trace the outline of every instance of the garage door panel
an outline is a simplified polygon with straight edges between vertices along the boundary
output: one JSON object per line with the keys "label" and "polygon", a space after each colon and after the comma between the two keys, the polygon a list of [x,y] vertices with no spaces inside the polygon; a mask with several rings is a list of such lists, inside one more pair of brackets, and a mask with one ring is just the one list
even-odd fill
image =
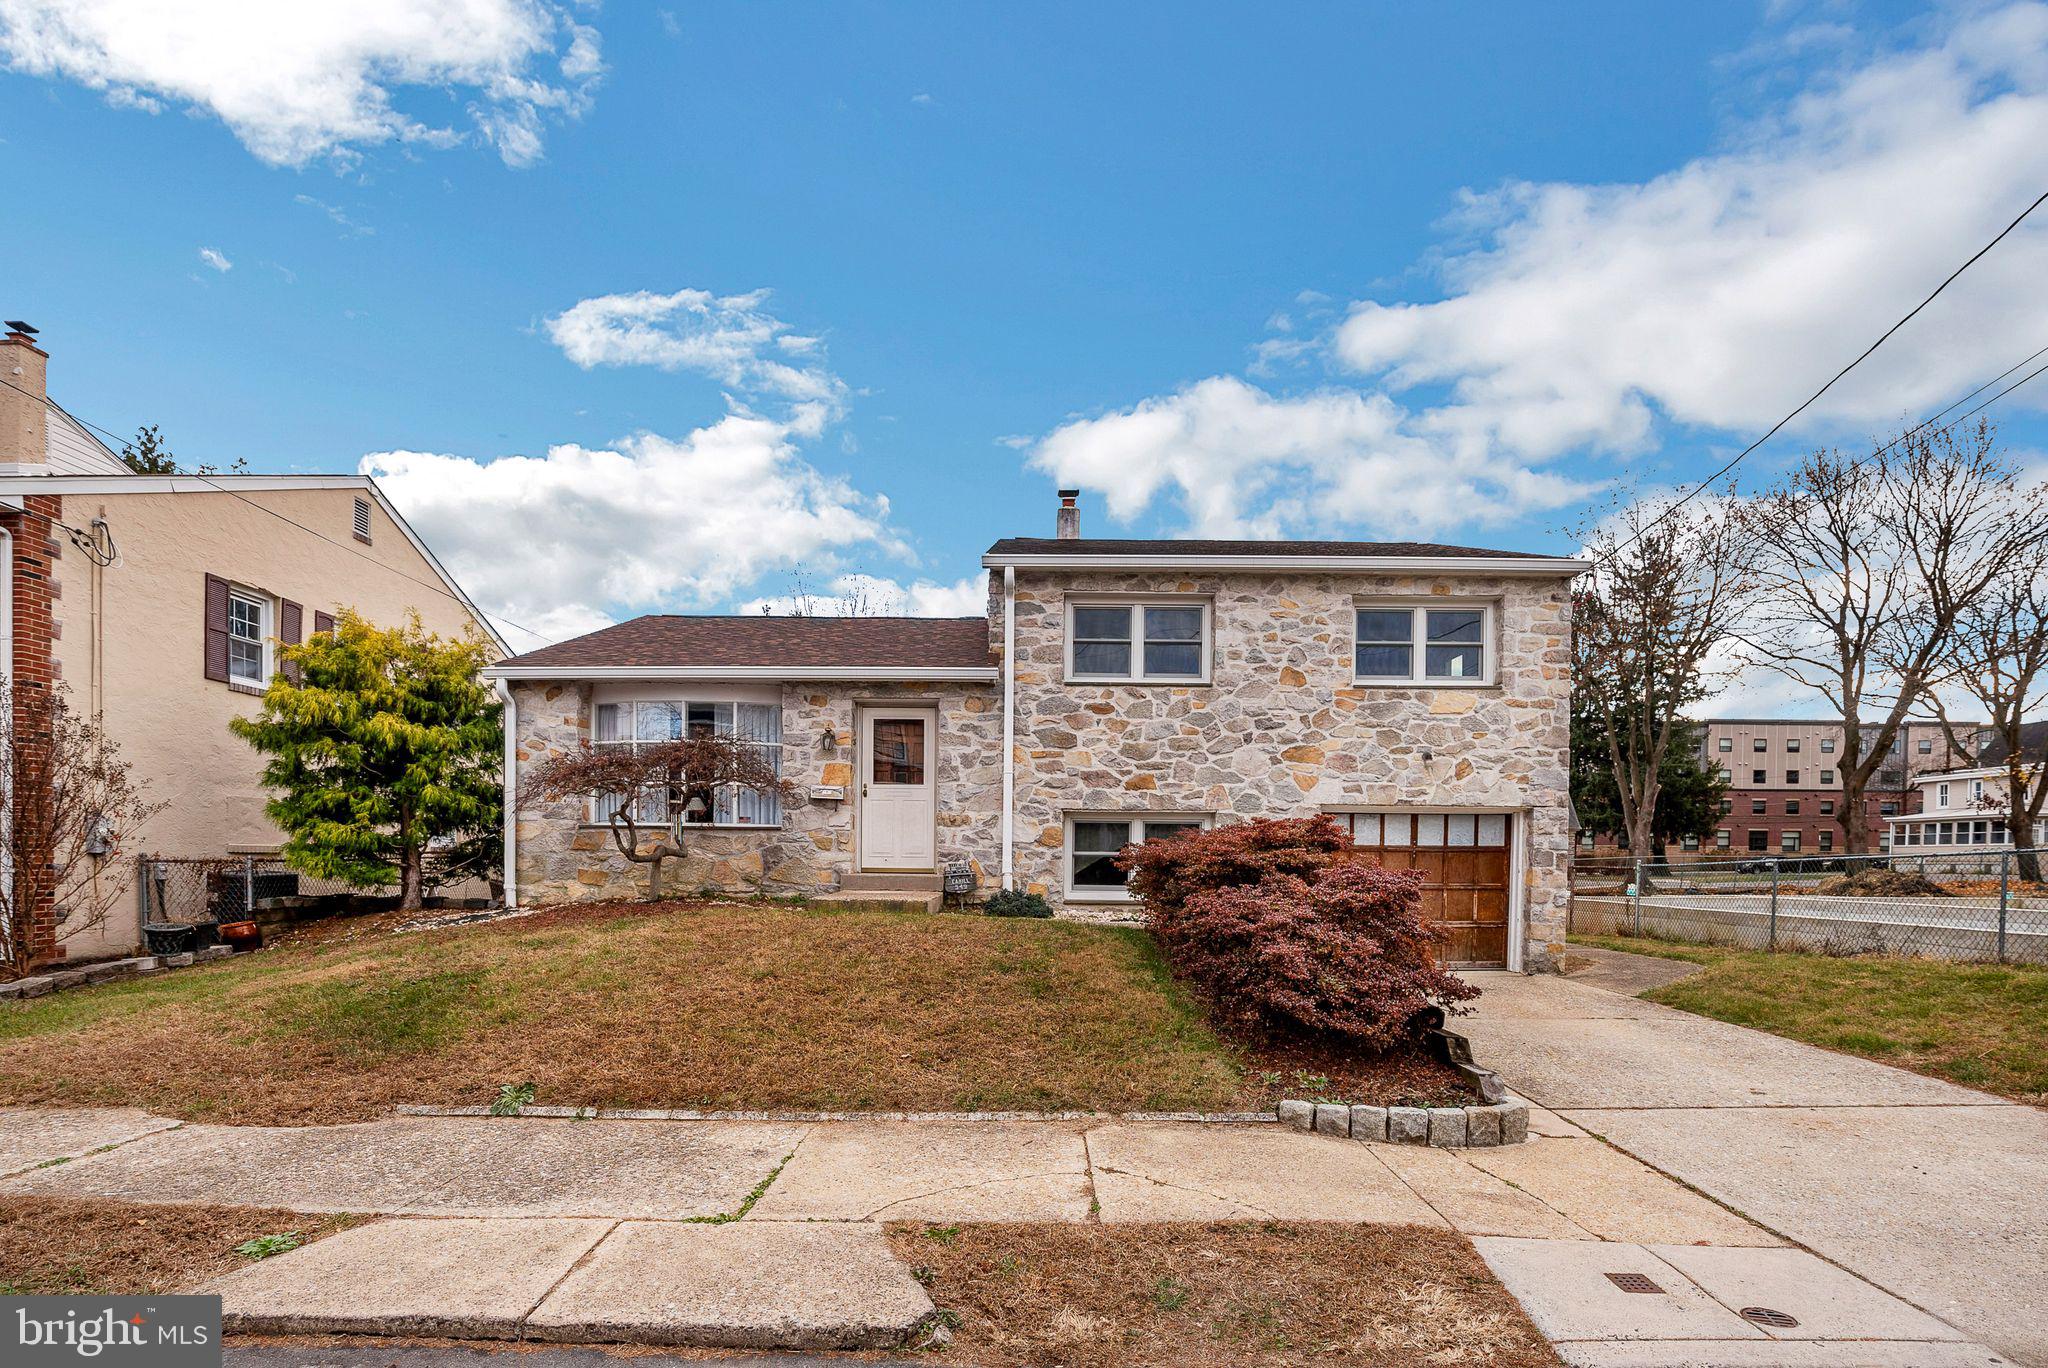
{"label": "garage door panel", "polygon": [[1471,814],[1421,814],[1387,813],[1362,818],[1353,824],[1355,858],[1374,859],[1386,867],[1419,869],[1425,878],[1419,910],[1448,933],[1438,953],[1448,963],[1505,965],[1507,957],[1511,820],[1498,816],[1476,817]]}

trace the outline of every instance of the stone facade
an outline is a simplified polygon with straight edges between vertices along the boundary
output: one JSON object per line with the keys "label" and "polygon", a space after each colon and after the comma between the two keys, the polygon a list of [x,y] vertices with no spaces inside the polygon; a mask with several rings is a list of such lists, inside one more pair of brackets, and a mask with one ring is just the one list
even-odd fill
{"label": "stone facade", "polygon": [[[1000,876],[1001,724],[996,690],[984,684],[792,683],[767,686],[781,696],[784,776],[803,794],[814,786],[841,786],[850,794],[842,803],[801,798],[787,805],[780,829],[692,828],[687,834],[688,858],[664,864],[664,887],[670,894],[703,890],[795,895],[829,890],[854,868],[855,709],[862,704],[930,704],[938,712],[935,764],[939,862],[967,859],[983,888],[995,887]],[[521,782],[517,829],[520,900],[531,903],[641,898],[647,893],[648,865],[627,861],[618,851],[608,828],[588,823],[585,804],[572,800],[544,803]],[[520,682],[513,686],[518,713],[516,760],[522,772],[555,753],[575,748],[591,735],[597,688],[589,684]],[[659,692],[674,698],[720,696],[719,685],[677,683]],[[833,744],[820,744],[828,728]]]}
{"label": "stone facade", "polygon": [[[1016,875],[1019,883],[1060,903],[1065,882],[1065,818],[1073,813],[1206,813],[1219,818],[1301,816],[1329,809],[1419,806],[1485,808],[1520,813],[1528,967],[1546,967],[1562,950],[1569,899],[1569,598],[1566,580],[1507,577],[1057,571],[1019,570],[1016,579],[1017,704]],[[1210,601],[1213,636],[1210,682],[1199,685],[1069,684],[1065,677],[1065,604],[1072,599],[1132,595],[1196,596]],[[1496,610],[1497,680],[1484,688],[1357,685],[1352,678],[1352,614],[1358,598],[1491,600]],[[1001,599],[992,611],[994,641],[1001,642]]]}
{"label": "stone facade", "polygon": [[[1016,574],[1015,878],[1018,886],[1043,894],[1067,915],[1129,915],[1128,905],[1066,905],[1067,818],[1076,814],[1203,814],[1219,819],[1412,806],[1512,812],[1528,968],[1550,968],[1562,949],[1568,904],[1569,595],[1565,578],[1340,574],[1020,571]],[[1000,882],[1001,738],[1000,684],[785,684],[781,686],[785,775],[799,786],[847,784],[848,802],[793,804],[780,831],[706,830],[691,835],[692,856],[668,867],[669,892],[706,888],[788,894],[826,890],[854,868],[855,705],[917,701],[936,704],[939,859],[968,858],[985,890]],[[1076,597],[1155,595],[1191,596],[1211,605],[1211,676],[1202,684],[1078,684],[1065,681],[1066,605]],[[1494,606],[1496,679],[1484,688],[1358,685],[1352,677],[1352,612],[1359,598],[1484,601]],[[646,870],[619,857],[606,830],[586,824],[581,803],[541,804],[521,785],[518,828],[520,897],[534,902],[644,896]],[[519,764],[524,768],[591,735],[592,685],[517,683]],[[990,644],[999,657],[1003,628],[1000,576],[991,576]],[[710,687],[675,686],[668,696],[709,696]]]}

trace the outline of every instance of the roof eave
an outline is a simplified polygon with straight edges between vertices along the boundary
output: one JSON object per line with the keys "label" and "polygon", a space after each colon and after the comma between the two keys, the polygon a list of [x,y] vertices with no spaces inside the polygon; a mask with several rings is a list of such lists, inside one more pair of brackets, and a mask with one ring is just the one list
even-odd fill
{"label": "roof eave", "polygon": [[992,551],[980,559],[984,568],[1139,569],[1295,570],[1310,571],[1483,574],[1551,577],[1571,577],[1591,569],[1591,561],[1548,557],[1382,556],[1183,554],[1025,553],[999,554]]}
{"label": "roof eave", "polygon": [[487,667],[481,672],[485,678],[511,680],[571,679],[593,681],[638,680],[700,680],[906,682],[964,682],[993,683],[997,677],[996,667],[872,666],[798,666],[768,665],[730,666],[705,665],[655,666],[525,665],[510,663]]}

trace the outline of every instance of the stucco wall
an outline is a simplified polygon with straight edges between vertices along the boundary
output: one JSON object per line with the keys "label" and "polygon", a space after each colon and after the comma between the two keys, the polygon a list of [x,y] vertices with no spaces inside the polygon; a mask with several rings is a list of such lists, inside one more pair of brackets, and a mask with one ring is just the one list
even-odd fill
{"label": "stucco wall", "polygon": [[[263,814],[262,756],[226,729],[230,718],[256,712],[258,696],[204,676],[204,576],[209,573],[304,607],[302,633],[311,635],[315,613],[351,606],[375,622],[394,623],[416,610],[429,631],[457,636],[471,621],[463,605],[441,590],[435,571],[373,501],[370,545],[353,540],[354,490],[247,490],[240,499],[226,493],[68,495],[63,520],[79,528],[104,515],[118,545],[119,559],[103,570],[68,545],[58,565],[56,658],[74,706],[98,712],[153,800],[168,804],[108,862],[108,875],[128,884],[137,852],[210,856],[237,849],[275,847],[282,838]],[[107,926],[66,942],[70,957],[127,949],[138,937],[133,893],[118,898]]]}
{"label": "stucco wall", "polygon": [[[645,897],[648,866],[629,862],[617,851],[610,830],[588,824],[585,803],[572,799],[543,802],[524,775],[550,755],[573,750],[590,736],[595,704],[632,698],[714,700],[779,698],[782,706],[783,776],[804,793],[817,784],[847,788],[844,803],[799,801],[788,805],[780,829],[692,828],[687,837],[689,858],[665,863],[664,888],[673,894],[708,889],[788,895],[830,890],[854,867],[855,716],[859,704],[930,703],[938,712],[935,764],[939,862],[967,858],[984,887],[999,879],[1000,719],[995,691],[988,685],[936,684],[796,683],[777,685],[693,681],[683,683],[581,684],[516,684],[519,783],[517,836],[519,897],[524,904]],[[820,744],[828,727],[834,744]]]}
{"label": "stucco wall", "polygon": [[[1017,876],[1020,884],[1063,902],[1067,814],[1203,812],[1223,817],[1300,816],[1328,809],[1421,806],[1506,810],[1519,813],[1528,963],[1541,968],[1562,950],[1568,902],[1569,599],[1564,581],[1514,578],[1020,571],[1017,576]],[[1074,597],[1134,593],[1197,595],[1211,600],[1214,638],[1211,683],[1204,685],[1085,685],[1064,683],[1065,604]],[[1359,597],[1490,599],[1496,605],[1498,676],[1494,686],[1446,688],[1355,684],[1352,665],[1352,612]]]}

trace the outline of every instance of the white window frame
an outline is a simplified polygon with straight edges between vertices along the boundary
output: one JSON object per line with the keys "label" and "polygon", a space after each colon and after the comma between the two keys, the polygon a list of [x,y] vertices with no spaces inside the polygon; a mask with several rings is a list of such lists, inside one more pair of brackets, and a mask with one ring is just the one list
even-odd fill
{"label": "white window frame", "polygon": [[[227,679],[228,684],[261,690],[267,688],[274,672],[274,655],[272,643],[276,630],[276,605],[272,598],[258,590],[231,584],[228,589],[227,630],[228,634]],[[234,643],[249,640],[236,634],[234,609],[238,602],[257,608],[257,632],[258,674],[253,677],[236,674]]]}
{"label": "white window frame", "polygon": [[1936,806],[1938,810],[1946,810],[1950,805],[1950,784],[1944,782],[1937,785],[1936,790]]}
{"label": "white window frame", "polygon": [[[784,770],[786,744],[782,736],[780,702],[701,695],[682,698],[622,698],[605,700],[592,705],[590,741],[593,746],[637,745],[640,709],[673,708],[687,729],[689,711],[694,705],[730,709],[731,725],[720,734],[732,734],[739,727],[743,709],[759,709],[772,716],[774,735],[757,743],[770,759],[778,775]],[[762,797],[759,802],[772,805],[773,821],[739,821],[736,816],[741,796],[720,794],[715,803],[712,821],[688,824],[687,830],[778,831],[786,824],[788,813],[778,800]],[[647,825],[666,825],[673,817],[666,810],[666,795],[648,795],[640,799],[641,813],[635,820]],[[607,740],[599,737],[601,709],[622,708],[630,722],[619,736]],[[586,820],[588,825],[610,826],[610,812],[595,797],[586,804]]]}
{"label": "white window frame", "polygon": [[[1353,601],[1351,645],[1352,682],[1360,687],[1495,688],[1498,676],[1498,605],[1496,600],[1458,597],[1402,598],[1362,597]],[[1429,611],[1481,612],[1482,673],[1473,677],[1435,676],[1427,675],[1427,624]],[[1370,611],[1410,611],[1410,673],[1405,676],[1359,674],[1357,667],[1359,614]]]}
{"label": "white window frame", "polygon": [[[1205,596],[1170,595],[1078,596],[1066,599],[1064,606],[1064,673],[1066,682],[1133,684],[1153,686],[1203,686],[1211,682],[1213,655],[1213,605]],[[1200,668],[1195,675],[1151,674],[1145,670],[1144,612],[1147,608],[1174,609],[1198,609],[1201,615]],[[1125,673],[1080,673],[1075,666],[1076,625],[1079,609],[1124,609],[1129,615],[1131,670]]]}
{"label": "white window frame", "polygon": [[1062,877],[1065,900],[1069,902],[1095,904],[1125,904],[1134,900],[1128,887],[1113,890],[1093,886],[1078,889],[1075,883],[1076,846],[1075,829],[1078,823],[1129,823],[1132,834],[1130,844],[1143,843],[1146,823],[1195,823],[1204,831],[1213,827],[1215,814],[1195,811],[1122,812],[1081,811],[1064,813]]}

